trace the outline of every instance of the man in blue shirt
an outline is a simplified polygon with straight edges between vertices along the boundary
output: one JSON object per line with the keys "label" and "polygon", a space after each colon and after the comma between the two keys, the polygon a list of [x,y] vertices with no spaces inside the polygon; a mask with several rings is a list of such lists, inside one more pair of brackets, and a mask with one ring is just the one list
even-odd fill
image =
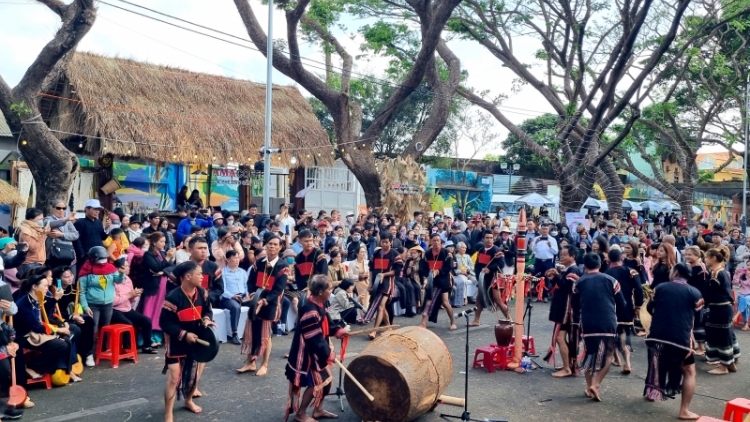
{"label": "man in blue shirt", "polygon": [[238,334],[238,327],[241,314],[241,306],[248,303],[251,299],[248,293],[247,288],[248,273],[243,269],[239,267],[240,259],[239,254],[234,249],[226,252],[226,265],[222,271],[222,276],[224,284],[224,291],[220,300],[219,307],[230,312],[232,335],[230,341],[235,344],[241,344]]}
{"label": "man in blue shirt", "polygon": [[197,226],[203,228],[209,228],[213,226],[213,220],[209,217],[203,218],[203,215],[198,215],[196,206],[191,206],[187,216],[178,223],[176,235],[176,243],[180,244],[185,236],[189,235],[192,227]]}

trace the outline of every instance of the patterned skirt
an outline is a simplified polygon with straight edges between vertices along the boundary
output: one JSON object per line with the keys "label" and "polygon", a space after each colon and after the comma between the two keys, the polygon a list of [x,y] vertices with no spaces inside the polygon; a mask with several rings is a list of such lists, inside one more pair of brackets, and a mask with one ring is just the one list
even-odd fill
{"label": "patterned skirt", "polygon": [[681,368],[695,363],[694,355],[691,351],[669,344],[647,340],[648,350],[648,368],[643,395],[653,401],[674,399],[676,394],[680,394],[682,390],[683,373]]}
{"label": "patterned skirt", "polygon": [[588,336],[584,338],[584,357],[579,366],[579,371],[583,373],[590,371],[595,374],[606,366],[606,362],[607,356],[614,351],[615,336]]}
{"label": "patterned skirt", "polygon": [[711,305],[708,319],[705,325],[706,335],[706,360],[709,362],[719,362],[727,366],[733,364],[734,360],[740,357],[740,348],[732,327],[733,307],[730,303],[725,305]]}

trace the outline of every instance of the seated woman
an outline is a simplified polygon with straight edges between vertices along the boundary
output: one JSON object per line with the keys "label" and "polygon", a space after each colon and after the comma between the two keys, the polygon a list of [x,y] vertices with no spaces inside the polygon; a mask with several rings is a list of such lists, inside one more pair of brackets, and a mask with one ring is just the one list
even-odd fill
{"label": "seated woman", "polygon": [[334,289],[340,284],[342,280],[346,277],[347,273],[346,268],[342,261],[341,253],[336,249],[330,251],[329,255],[330,259],[328,266],[328,275],[331,279],[333,283]]}
{"label": "seated woman", "polygon": [[152,336],[152,320],[136,310],[136,306],[138,299],[144,291],[140,288],[134,288],[131,280],[128,275],[129,273],[129,265],[124,261],[119,260],[115,262],[115,266],[122,265],[122,271],[125,276],[123,282],[115,285],[115,296],[111,321],[114,324],[123,324],[133,326],[136,331],[140,334],[143,341],[143,345],[141,352],[145,354],[155,354],[157,353],[151,346],[150,340]]}
{"label": "seated woman", "polygon": [[360,321],[364,314],[362,305],[357,300],[355,290],[355,283],[350,279],[343,279],[338,286],[334,290],[333,295],[330,299],[330,306],[328,312],[333,323],[343,327],[349,324],[354,324]]}
{"label": "seated woman", "polygon": [[72,343],[70,339],[70,330],[67,323],[60,326],[44,321],[41,301],[47,293],[51,281],[45,274],[35,274],[23,282],[20,289],[22,293],[20,298],[16,302],[18,312],[14,320],[14,324],[16,331],[16,338],[21,348],[38,352],[38,355],[29,358],[26,362],[26,371],[31,379],[39,379],[41,373],[53,374],[59,368],[70,374],[71,379],[74,383],[82,380],[71,372],[72,360]]}
{"label": "seated woman", "polygon": [[84,312],[82,307],[79,302],[76,310],[76,297],[79,292],[78,287],[74,285],[74,276],[72,268],[67,266],[56,267],[52,272],[53,285],[55,286],[55,295],[49,294],[46,301],[45,308],[49,314],[55,313],[56,307],[60,312],[62,320],[68,322],[70,326],[75,347],[75,353],[85,358],[93,355],[94,343],[94,320]]}

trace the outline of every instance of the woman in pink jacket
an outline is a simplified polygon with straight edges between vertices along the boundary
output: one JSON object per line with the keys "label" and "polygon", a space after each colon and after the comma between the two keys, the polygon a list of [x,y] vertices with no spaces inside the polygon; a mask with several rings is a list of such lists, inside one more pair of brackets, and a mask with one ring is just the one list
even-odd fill
{"label": "woman in pink jacket", "polygon": [[121,283],[115,285],[115,297],[113,305],[112,324],[124,324],[133,326],[136,330],[136,332],[141,334],[140,338],[143,339],[143,346],[140,352],[148,354],[157,354],[150,344],[152,332],[152,322],[150,318],[135,310],[139,299],[144,289],[134,289],[133,284],[129,276],[129,264],[125,262],[124,266],[125,280]]}

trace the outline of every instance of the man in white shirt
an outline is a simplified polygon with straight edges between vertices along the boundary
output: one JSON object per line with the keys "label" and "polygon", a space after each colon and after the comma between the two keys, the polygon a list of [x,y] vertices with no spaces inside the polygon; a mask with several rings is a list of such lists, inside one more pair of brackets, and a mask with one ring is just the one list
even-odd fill
{"label": "man in white shirt", "polygon": [[[540,231],[540,235],[531,242],[532,250],[535,256],[534,273],[544,275],[546,271],[554,267],[554,259],[558,252],[558,246],[557,242],[553,237],[549,235],[549,225],[542,225]],[[544,295],[544,300],[546,303],[548,293],[545,288]]]}

